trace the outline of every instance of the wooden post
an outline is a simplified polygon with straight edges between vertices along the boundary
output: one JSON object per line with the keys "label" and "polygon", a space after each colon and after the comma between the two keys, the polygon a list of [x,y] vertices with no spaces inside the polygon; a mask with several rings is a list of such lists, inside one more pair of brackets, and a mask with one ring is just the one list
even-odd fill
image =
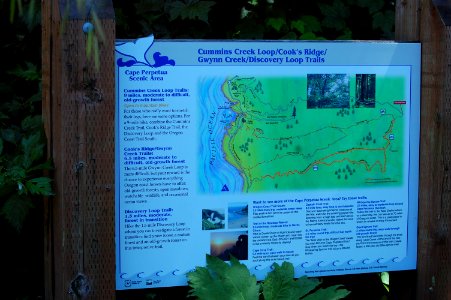
{"label": "wooden post", "polygon": [[[114,114],[115,110],[114,83],[114,53],[115,31],[114,11],[111,0],[85,1],[89,6],[78,12],[75,0],[43,0],[42,5],[42,19],[43,111],[46,134],[48,139],[48,153],[54,162],[54,187],[56,195],[46,201],[45,218],[45,259],[46,299],[99,299],[114,299],[115,292],[114,207]],[[99,42],[100,67],[96,70],[93,59],[89,59],[86,53],[87,35],[83,30],[84,22],[92,22],[90,15],[95,9],[106,37]]]}
{"label": "wooden post", "polygon": [[418,241],[418,251],[416,299],[451,299],[451,182],[450,175],[451,153],[451,30],[442,20],[438,10],[431,0],[398,0],[396,8],[396,39],[402,41],[420,41],[422,45],[422,60],[420,160],[419,218]]}

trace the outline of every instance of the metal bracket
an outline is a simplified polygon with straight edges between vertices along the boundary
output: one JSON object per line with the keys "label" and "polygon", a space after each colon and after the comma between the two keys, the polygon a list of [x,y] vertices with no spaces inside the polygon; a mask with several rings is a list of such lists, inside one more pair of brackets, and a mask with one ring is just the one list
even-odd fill
{"label": "metal bracket", "polygon": [[77,300],[78,299],[85,299],[88,295],[90,291],[90,284],[88,279],[87,276],[81,273],[78,273],[76,277],[71,281],[68,293],[75,296]]}

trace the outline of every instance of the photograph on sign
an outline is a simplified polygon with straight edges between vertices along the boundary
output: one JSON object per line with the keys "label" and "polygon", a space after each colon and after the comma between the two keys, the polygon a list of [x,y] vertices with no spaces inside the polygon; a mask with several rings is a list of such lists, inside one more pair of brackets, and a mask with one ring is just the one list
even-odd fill
{"label": "photograph on sign", "polygon": [[368,42],[233,41],[156,40],[150,36],[133,41],[117,41],[116,47],[116,285],[118,290],[187,285],[186,274],[198,266],[205,266],[207,254],[228,261],[233,256],[248,267],[258,280],[263,279],[274,263],[291,262],[297,276],[321,276],[414,269],[416,265],[420,72],[420,45],[416,43]]}

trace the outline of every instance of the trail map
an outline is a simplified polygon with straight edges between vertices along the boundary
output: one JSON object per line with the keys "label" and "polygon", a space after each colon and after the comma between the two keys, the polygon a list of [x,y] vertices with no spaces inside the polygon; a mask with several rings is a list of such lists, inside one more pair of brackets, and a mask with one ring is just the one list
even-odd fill
{"label": "trail map", "polygon": [[298,78],[245,77],[235,76],[222,80],[204,80],[201,88],[209,90],[201,101],[209,112],[204,125],[202,149],[208,158],[203,184],[204,191],[212,192],[232,188],[237,192],[247,192],[311,188],[361,187],[371,185],[402,185],[404,122],[404,78],[377,76],[373,74],[309,74]]}

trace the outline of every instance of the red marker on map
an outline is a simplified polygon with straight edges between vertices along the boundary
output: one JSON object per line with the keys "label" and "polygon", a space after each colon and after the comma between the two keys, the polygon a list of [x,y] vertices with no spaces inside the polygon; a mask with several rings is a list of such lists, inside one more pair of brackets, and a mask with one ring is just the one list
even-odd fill
{"label": "red marker on map", "polygon": [[405,105],[406,103],[406,101],[404,100],[396,100],[392,103],[394,104],[397,105],[395,104],[401,105]]}

